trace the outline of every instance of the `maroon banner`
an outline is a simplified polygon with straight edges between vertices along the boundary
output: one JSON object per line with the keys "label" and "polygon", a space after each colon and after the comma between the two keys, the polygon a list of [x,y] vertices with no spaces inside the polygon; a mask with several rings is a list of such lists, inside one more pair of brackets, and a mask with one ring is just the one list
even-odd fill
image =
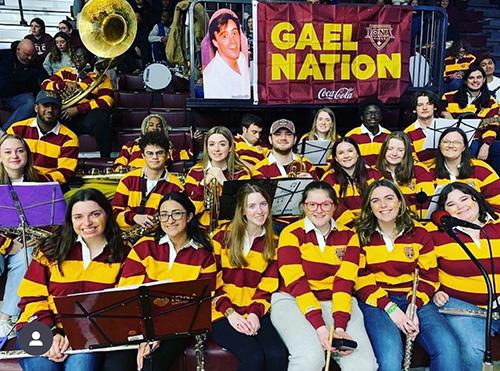
{"label": "maroon banner", "polygon": [[376,96],[384,102],[397,102],[409,83],[409,61],[412,11],[408,8],[392,6],[323,5],[304,3],[258,3],[258,82],[259,100],[264,103],[277,104],[311,103],[318,104],[332,104],[355,103],[369,96]]}

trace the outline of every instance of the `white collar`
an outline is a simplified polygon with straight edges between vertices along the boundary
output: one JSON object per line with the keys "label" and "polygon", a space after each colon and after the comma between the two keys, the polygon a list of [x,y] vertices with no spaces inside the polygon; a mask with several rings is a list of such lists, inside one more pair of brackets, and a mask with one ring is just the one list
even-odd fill
{"label": "white collar", "polygon": [[159,180],[163,180],[167,181],[169,173],[166,167],[165,166],[164,172],[164,176],[159,178],[160,179],[153,180],[149,180],[151,179],[147,178],[146,172],[146,168],[144,166],[142,169],[142,177],[143,177],[148,181],[154,182],[158,182]]}
{"label": "white collar", "polygon": [[[81,244],[82,258],[83,266],[85,270],[90,264],[92,259],[91,258],[90,250],[88,246],[82,237],[78,235],[76,242],[78,242]],[[103,251],[107,244],[107,240],[106,242],[102,248],[101,252]]]}
{"label": "white collar", "polygon": [[50,130],[44,134],[41,130],[37,122],[36,116],[30,125],[30,127],[33,127],[37,129],[38,133],[38,137],[39,139],[46,135],[50,133],[57,135],[59,134],[61,125],[59,121],[51,130]]}
{"label": "white collar", "polygon": [[382,237],[386,246],[387,250],[390,252],[392,252],[394,248],[394,242],[396,239],[402,235],[404,231],[400,231],[396,236],[394,239],[394,241],[381,230],[378,226],[376,229],[376,230]]}
{"label": "white collar", "polygon": [[247,141],[243,134],[239,134],[238,136],[249,146],[253,146],[252,144]]}
{"label": "white collar", "polygon": [[[243,242],[243,253],[245,257],[246,257],[251,249],[252,246],[250,244],[250,237],[248,233],[248,231],[245,231]],[[265,235],[265,231],[263,227],[261,233],[255,236],[253,241],[255,242],[255,239],[259,237],[261,237]]]}
{"label": "white collar", "polygon": [[377,136],[381,134],[387,130],[384,128],[379,124],[378,127],[379,131],[375,134],[374,134],[362,123],[360,127],[360,129],[361,133],[366,134],[368,134],[370,137],[372,139]]}
{"label": "white collar", "polygon": [[[319,248],[323,253],[326,245],[326,239],[321,232],[313,223],[308,217],[304,217],[304,229],[306,233],[313,231],[315,232]],[[334,229],[338,229],[335,220],[332,218],[330,221],[330,228],[326,236],[327,237]]]}
{"label": "white collar", "polygon": [[[159,243],[160,244],[167,244],[169,247],[169,269],[171,269],[174,262],[176,258],[178,253],[175,249],[174,245],[167,234],[164,235],[164,236],[160,238]],[[187,243],[183,245],[179,251],[185,248],[191,247],[195,249],[199,248],[197,244],[195,243],[193,239],[190,239]]]}
{"label": "white collar", "polygon": [[[278,161],[271,151],[270,150],[268,157],[269,164],[276,164],[280,172],[281,176],[286,177],[289,175],[283,165],[279,162]],[[293,161],[297,160],[297,156],[295,153],[291,152],[292,154],[292,161]]]}
{"label": "white collar", "polygon": [[414,127],[415,129],[419,129],[423,130],[425,135],[427,135],[428,130],[429,132],[429,127],[425,127],[421,125],[419,119],[418,121],[418,117],[414,123]]}

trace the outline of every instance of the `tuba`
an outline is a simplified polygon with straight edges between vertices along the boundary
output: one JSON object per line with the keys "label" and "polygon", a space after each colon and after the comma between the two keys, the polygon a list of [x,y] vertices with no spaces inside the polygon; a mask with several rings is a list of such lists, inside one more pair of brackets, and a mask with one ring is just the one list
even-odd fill
{"label": "tuba", "polygon": [[306,167],[303,161],[297,158],[298,159],[293,160],[289,165],[288,177],[293,178],[297,178],[297,175],[304,172],[308,172],[307,171]]}
{"label": "tuba", "polygon": [[87,89],[83,90],[79,89],[67,93],[63,92],[61,93],[63,101],[62,108],[65,109],[77,103],[93,91],[102,81],[106,72],[111,66],[115,58],[127,51],[134,41],[137,31],[137,20],[133,9],[129,3],[125,0],[91,0],[83,7],[78,20],[78,28],[82,42],[87,49],[99,58],[104,58],[103,65],[103,70],[99,72],[98,76]]}

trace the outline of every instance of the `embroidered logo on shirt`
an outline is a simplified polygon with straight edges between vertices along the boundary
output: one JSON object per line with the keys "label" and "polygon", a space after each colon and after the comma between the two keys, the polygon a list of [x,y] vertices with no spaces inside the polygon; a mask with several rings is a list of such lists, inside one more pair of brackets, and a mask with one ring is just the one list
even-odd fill
{"label": "embroidered logo on shirt", "polygon": [[335,251],[336,255],[339,258],[337,259],[343,260],[346,251],[346,247],[337,247]]}
{"label": "embroidered logo on shirt", "polygon": [[415,255],[415,254],[413,246],[406,246],[404,249],[405,256],[409,259],[412,260]]}

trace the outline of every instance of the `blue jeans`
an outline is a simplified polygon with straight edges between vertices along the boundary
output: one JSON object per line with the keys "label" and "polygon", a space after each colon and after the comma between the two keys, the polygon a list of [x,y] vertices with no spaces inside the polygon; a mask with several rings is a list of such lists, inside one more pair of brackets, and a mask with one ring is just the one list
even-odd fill
{"label": "blue jeans", "polygon": [[[1,311],[4,314],[11,316],[18,316],[20,311],[18,307],[19,298],[17,294],[20,283],[24,277],[27,268],[24,248],[17,253],[18,254],[3,256],[1,258],[6,260],[7,276],[3,300],[3,305]],[[33,249],[29,247],[27,251],[28,256],[28,260],[30,263],[32,259]]]}
{"label": "blue jeans", "polygon": [[[479,371],[482,367],[483,358],[485,347],[484,341],[485,337],[485,319],[477,317],[453,315],[444,315],[458,341],[460,348],[460,353],[462,356],[463,364],[462,371]],[[451,297],[443,308],[450,309],[457,309],[480,310],[480,308],[467,302]],[[500,334],[500,320],[492,320],[492,333]]]}
{"label": "blue jeans", "polygon": [[19,362],[23,370],[24,371],[99,371],[101,368],[101,363],[103,354],[95,353],[88,353],[84,354],[77,354],[69,355],[64,362],[54,362],[45,357],[36,357],[20,359]]}
{"label": "blue jeans", "polygon": [[[419,309],[417,313],[419,321],[419,334],[416,339],[417,343],[424,348],[431,359],[430,371],[461,370],[461,362],[458,343],[455,339],[452,329],[433,303],[429,303]],[[380,308],[371,306],[359,301],[359,306],[364,315],[365,326],[373,347],[379,367],[379,371],[400,371],[403,361],[404,347],[400,331],[387,314]],[[405,312],[407,307],[406,295],[389,295],[389,297],[399,308]]]}
{"label": "blue jeans", "polygon": [[13,113],[11,115],[3,125],[1,130],[5,131],[14,123],[35,116],[34,108],[34,104],[35,100],[32,93],[24,93],[11,97],[7,97],[1,98],[4,104],[9,110],[13,110]]}

